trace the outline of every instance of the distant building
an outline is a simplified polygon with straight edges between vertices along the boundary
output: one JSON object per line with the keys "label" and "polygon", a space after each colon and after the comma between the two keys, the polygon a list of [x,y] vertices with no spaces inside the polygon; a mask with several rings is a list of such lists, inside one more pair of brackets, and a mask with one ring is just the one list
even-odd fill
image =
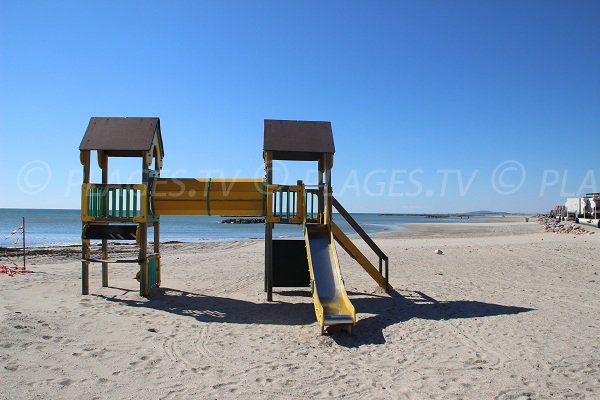
{"label": "distant building", "polygon": [[562,215],[558,214],[556,215],[576,219],[580,218],[585,219],[592,219],[597,220],[600,216],[600,193],[588,193],[584,197],[574,198],[567,198],[567,199],[564,205],[564,212]]}

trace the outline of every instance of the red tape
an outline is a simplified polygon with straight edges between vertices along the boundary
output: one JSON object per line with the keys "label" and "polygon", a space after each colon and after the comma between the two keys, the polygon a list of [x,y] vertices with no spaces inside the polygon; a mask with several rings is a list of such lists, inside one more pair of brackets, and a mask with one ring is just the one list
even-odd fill
{"label": "red tape", "polygon": [[[32,271],[26,270],[24,266],[20,266],[9,258],[7,250],[5,250],[5,256],[8,260],[8,261],[14,265],[14,267],[10,267],[6,265],[0,265],[0,275],[14,276],[21,273],[29,273]],[[23,232],[23,224],[15,229],[7,236],[3,239],[8,240],[12,236],[20,232]],[[14,243],[14,244],[18,244],[21,239],[22,238],[18,237]]]}
{"label": "red tape", "polygon": [[12,236],[18,233],[23,231],[23,227],[22,225],[13,230],[11,232],[8,236],[4,237],[4,240],[7,240]]}
{"label": "red tape", "polygon": [[4,274],[9,276],[13,276],[17,274],[25,273],[29,273],[32,271],[27,270],[23,267],[18,267],[12,268],[5,265],[0,265],[0,274]]}

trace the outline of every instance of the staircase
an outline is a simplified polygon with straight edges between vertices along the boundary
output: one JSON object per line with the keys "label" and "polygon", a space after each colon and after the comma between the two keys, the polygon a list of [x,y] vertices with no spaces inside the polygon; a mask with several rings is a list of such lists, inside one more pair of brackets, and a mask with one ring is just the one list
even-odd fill
{"label": "staircase", "polygon": [[391,289],[389,282],[389,261],[388,257],[375,243],[371,238],[345,209],[341,205],[336,198],[332,196],[332,205],[338,212],[350,225],[375,253],[379,259],[379,268],[376,268],[369,260],[347,236],[342,231],[336,224],[332,222],[332,233],[335,239],[346,252],[362,266],[365,270],[375,281],[375,282],[387,292]]}

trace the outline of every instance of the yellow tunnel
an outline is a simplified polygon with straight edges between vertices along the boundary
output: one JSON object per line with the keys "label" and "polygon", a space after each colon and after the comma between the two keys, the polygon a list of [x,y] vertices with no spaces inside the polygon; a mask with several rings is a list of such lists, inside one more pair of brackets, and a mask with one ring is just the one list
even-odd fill
{"label": "yellow tunnel", "polygon": [[230,216],[265,216],[265,195],[263,179],[242,178],[236,179],[188,178],[157,178],[154,183],[154,188],[151,200],[151,207],[156,215],[207,215]]}

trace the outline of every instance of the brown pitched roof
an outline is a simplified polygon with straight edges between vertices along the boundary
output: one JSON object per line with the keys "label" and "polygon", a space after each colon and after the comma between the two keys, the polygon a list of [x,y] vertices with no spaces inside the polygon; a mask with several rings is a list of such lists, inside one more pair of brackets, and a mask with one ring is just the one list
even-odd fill
{"label": "brown pitched roof", "polygon": [[159,118],[134,118],[112,117],[92,117],[86,131],[79,148],[81,150],[100,150],[105,151],[108,155],[121,156],[134,156],[143,155],[144,152],[152,150],[153,145],[158,141],[160,152],[159,158],[164,158],[164,152],[160,128],[160,122]]}
{"label": "brown pitched roof", "polygon": [[268,151],[272,151],[275,159],[306,160],[318,160],[323,153],[335,154],[335,149],[332,130],[330,122],[324,121],[306,121],[284,120],[264,120],[264,141],[263,150]]}

